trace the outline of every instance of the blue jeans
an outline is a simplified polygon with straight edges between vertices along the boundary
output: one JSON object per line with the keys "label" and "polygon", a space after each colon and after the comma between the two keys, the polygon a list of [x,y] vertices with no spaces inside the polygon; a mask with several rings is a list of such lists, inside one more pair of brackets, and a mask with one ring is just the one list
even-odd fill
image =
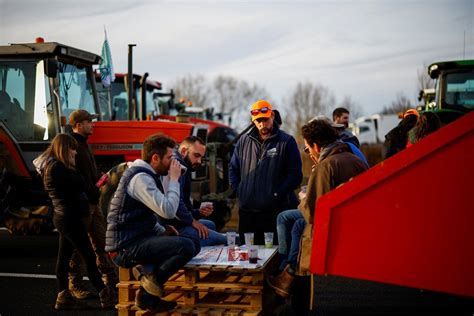
{"label": "blue jeans", "polygon": [[158,282],[163,284],[175,273],[180,269],[194,256],[195,250],[194,244],[190,239],[176,236],[156,236],[139,240],[126,247],[125,249],[118,251],[118,255],[112,260],[118,265],[127,268],[142,264],[149,273],[154,273]]}
{"label": "blue jeans", "polygon": [[209,235],[207,239],[202,239],[200,238],[197,230],[191,226],[186,226],[178,230],[181,237],[185,237],[193,240],[193,242],[201,247],[216,245],[224,244],[225,245],[227,244],[227,240],[226,236],[216,231],[216,227],[213,221],[204,219],[200,219],[199,222],[204,225],[209,229]]}
{"label": "blue jeans", "polygon": [[297,220],[302,219],[304,220],[303,216],[297,208],[292,210],[287,210],[280,213],[277,217],[277,229],[278,243],[279,247],[278,249],[280,256],[281,260],[280,267],[282,271],[288,262],[288,257],[290,252],[290,248],[292,243],[292,232],[293,226]]}
{"label": "blue jeans", "polygon": [[305,218],[301,218],[296,220],[293,226],[291,233],[291,244],[289,252],[287,261],[290,266],[294,269],[296,269],[297,261],[300,248],[300,242],[306,223]]}

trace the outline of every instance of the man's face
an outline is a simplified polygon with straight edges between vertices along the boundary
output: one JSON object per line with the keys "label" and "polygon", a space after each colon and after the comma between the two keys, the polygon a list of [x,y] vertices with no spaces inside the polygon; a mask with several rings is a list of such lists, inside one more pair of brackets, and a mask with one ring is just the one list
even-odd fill
{"label": "man's face", "polygon": [[187,148],[183,148],[183,150],[182,154],[184,157],[185,162],[193,169],[197,169],[202,164],[202,160],[205,154],[206,148],[206,147],[198,142],[195,142],[195,143],[191,145]]}
{"label": "man's face", "polygon": [[172,148],[167,148],[167,151],[165,155],[161,158],[160,158],[158,154],[153,155],[152,159],[152,163],[151,165],[156,172],[160,175],[167,175],[170,165],[172,158],[172,152],[173,152]]}
{"label": "man's face", "polygon": [[74,133],[75,132],[82,135],[86,137],[93,134],[93,125],[92,121],[85,120],[81,122],[76,124],[74,129]]}
{"label": "man's face", "polygon": [[269,136],[270,132],[271,133],[273,126],[274,117],[274,113],[271,114],[273,115],[269,118],[259,118],[253,121],[259,132],[260,136],[264,137]]}
{"label": "man's face", "polygon": [[346,128],[348,128],[349,122],[349,115],[348,113],[344,113],[340,116],[336,117],[335,123],[340,124],[344,124]]}
{"label": "man's face", "polygon": [[304,139],[305,151],[306,153],[310,155],[310,157],[314,164],[317,164],[319,159],[320,153],[318,146],[316,144],[310,145],[309,144],[306,139]]}

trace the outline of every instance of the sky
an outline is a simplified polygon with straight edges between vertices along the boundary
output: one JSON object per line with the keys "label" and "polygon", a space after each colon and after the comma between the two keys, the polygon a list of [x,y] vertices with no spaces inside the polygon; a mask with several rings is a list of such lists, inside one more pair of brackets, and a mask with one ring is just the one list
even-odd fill
{"label": "sky", "polygon": [[432,62],[455,59],[474,59],[474,0],[376,0],[288,1],[201,1],[197,1],[63,0],[0,0],[0,44],[33,42],[39,35],[47,41],[54,41],[100,54],[106,28],[116,72],[127,72],[128,44],[134,44],[134,72],[141,74],[147,71],[152,79],[162,82],[165,89],[170,89],[177,78],[189,75],[202,74],[211,80],[218,75],[230,75],[265,88],[277,103],[281,103],[298,82],[310,82],[327,86],[339,102],[347,95],[361,107],[365,115],[380,112],[385,105],[390,105],[401,92],[416,104],[417,90],[417,72]]}

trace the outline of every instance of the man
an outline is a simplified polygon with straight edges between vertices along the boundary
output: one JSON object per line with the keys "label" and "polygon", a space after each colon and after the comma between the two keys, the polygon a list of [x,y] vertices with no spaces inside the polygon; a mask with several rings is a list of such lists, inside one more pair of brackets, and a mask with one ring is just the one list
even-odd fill
{"label": "man", "polygon": [[252,105],[250,113],[252,121],[255,125],[248,133],[243,135],[237,143],[230,163],[229,176],[232,189],[236,192],[240,203],[239,214],[239,226],[240,240],[244,240],[244,232],[254,232],[254,238],[255,244],[264,244],[264,232],[274,232],[276,237],[276,217],[283,210],[295,208],[298,204],[294,190],[300,185],[302,178],[302,163],[300,155],[295,139],[280,129],[274,121],[275,116],[270,103],[264,100],[259,100]]}
{"label": "man", "polygon": [[[98,117],[82,109],[79,109],[72,112],[69,117],[69,122],[72,129],[71,135],[77,140],[78,146],[76,158],[76,169],[81,174],[85,181],[87,198],[88,198],[90,211],[89,215],[86,219],[86,225],[88,229],[88,233],[96,255],[98,268],[106,285],[114,289],[118,282],[118,278],[113,264],[105,252],[105,239],[106,221],[98,205],[100,194],[99,188],[95,185],[97,181],[101,176],[97,169],[94,157],[87,143],[88,138],[93,132],[93,125],[92,120]],[[70,262],[69,285],[69,289],[71,294],[78,299],[94,298],[95,294],[87,290],[83,283],[82,266],[82,261],[77,251],[75,251]]]}
{"label": "man", "polygon": [[[189,261],[195,253],[195,248],[193,243],[190,239],[176,236],[178,232],[171,226],[163,227],[157,220],[157,216],[168,219],[174,218],[180,201],[180,192],[179,179],[181,172],[181,165],[171,156],[175,145],[174,140],[161,134],[155,134],[148,137],[144,142],[142,152],[142,159],[135,160],[125,172],[121,178],[117,189],[111,201],[107,218],[106,250],[117,265],[127,268],[133,267],[133,274],[140,283],[140,287],[136,294],[135,303],[137,308],[155,313],[173,309],[177,303],[162,300],[164,293],[163,286],[166,281]],[[164,193],[160,177],[169,174],[168,190]]]}
{"label": "man", "polygon": [[213,221],[198,218],[210,216],[213,211],[213,207],[212,203],[206,206],[202,206],[198,209],[194,210],[191,200],[191,172],[201,166],[203,157],[205,156],[206,147],[204,141],[200,138],[196,136],[189,136],[182,141],[178,149],[174,150],[174,157],[186,170],[179,180],[181,192],[180,197],[180,201],[175,219],[170,220],[160,219],[160,223],[172,225],[178,230],[180,236],[191,238],[195,243],[196,252],[199,252],[200,247],[222,244],[226,244],[226,237],[215,231],[216,227]]}
{"label": "man", "polygon": [[358,147],[360,147],[360,144],[356,136],[354,136],[352,132],[348,129],[349,125],[349,117],[350,113],[347,109],[342,107],[339,107],[334,110],[332,115],[333,117],[333,122],[336,124],[340,124],[340,127],[334,127],[338,129],[341,139],[346,140],[352,143]]}
{"label": "man", "polygon": [[[269,277],[269,282],[279,295],[286,297],[290,295],[291,288],[298,264],[298,272],[303,275],[307,273],[309,266],[309,258],[311,250],[312,227],[315,208],[319,197],[329,192],[341,184],[368,169],[366,164],[350,151],[348,145],[339,140],[337,132],[326,120],[313,120],[302,127],[302,133],[305,145],[305,151],[309,154],[315,165],[308,182],[307,193],[302,199],[298,207],[302,217],[292,219],[294,223],[291,233],[291,246],[288,256],[288,265],[280,275],[274,278]],[[289,210],[293,216],[295,210]],[[280,216],[286,216],[285,211]]]}

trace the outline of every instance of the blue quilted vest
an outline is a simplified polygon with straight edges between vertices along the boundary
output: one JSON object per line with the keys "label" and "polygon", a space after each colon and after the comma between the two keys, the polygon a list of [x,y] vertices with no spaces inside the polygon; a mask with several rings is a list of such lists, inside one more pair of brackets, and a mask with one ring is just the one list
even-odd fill
{"label": "blue quilted vest", "polygon": [[142,203],[132,198],[126,191],[130,180],[138,173],[144,172],[152,176],[156,183],[158,188],[162,191],[162,185],[158,175],[154,174],[151,170],[141,167],[132,167],[125,170],[115,193],[110,203],[107,219],[106,243],[105,250],[108,252],[120,250],[125,248],[130,244],[139,240],[157,235],[155,227],[157,221],[156,219],[155,212]]}

